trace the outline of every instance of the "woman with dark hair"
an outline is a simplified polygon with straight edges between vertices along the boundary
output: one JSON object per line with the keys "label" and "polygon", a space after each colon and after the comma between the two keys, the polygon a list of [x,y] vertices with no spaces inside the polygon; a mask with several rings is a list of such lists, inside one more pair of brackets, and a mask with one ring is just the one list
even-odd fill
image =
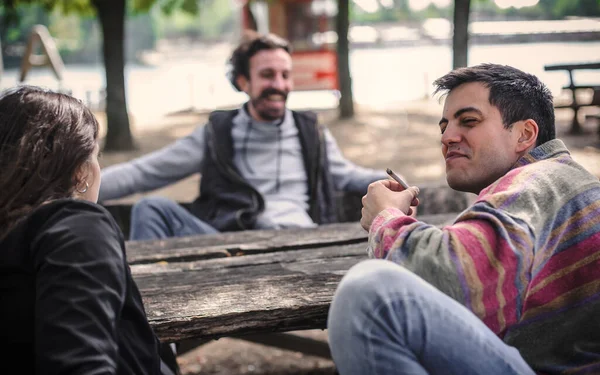
{"label": "woman with dark hair", "polygon": [[161,374],[159,344],[147,320],[139,292],[132,278],[125,256],[123,236],[109,213],[96,203],[100,184],[98,124],[92,113],[79,101],[69,96],[28,86],[19,86],[0,95],[0,341],[3,347],[0,354],[5,364],[23,356],[31,360],[19,362],[21,373],[66,374]]}

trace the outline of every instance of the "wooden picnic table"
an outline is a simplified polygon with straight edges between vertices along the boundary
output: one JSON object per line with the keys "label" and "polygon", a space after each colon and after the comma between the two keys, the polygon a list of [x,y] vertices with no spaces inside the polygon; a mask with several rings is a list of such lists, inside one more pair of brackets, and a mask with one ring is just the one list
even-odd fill
{"label": "wooden picnic table", "polygon": [[[230,232],[153,241],[130,241],[126,243],[128,261],[143,298],[150,323],[162,342],[177,342],[180,354],[218,337],[233,337],[290,350],[330,358],[328,344],[286,332],[300,330],[325,328],[328,309],[338,283],[347,270],[353,265],[366,258],[367,234],[359,225],[361,202],[361,195],[347,193],[338,195],[338,223],[306,229],[262,230]],[[418,218],[435,226],[450,222],[473,201],[474,195],[455,191],[444,184],[422,184]],[[105,205],[127,237],[131,205],[115,203]],[[180,202],[186,208],[190,203]]]}
{"label": "wooden picnic table", "polygon": [[600,69],[600,62],[588,62],[584,63],[579,63],[557,64],[551,64],[545,66],[545,70],[549,71],[560,70],[568,70],[570,73],[572,70],[585,69]]}
{"label": "wooden picnic table", "polygon": [[[127,254],[133,275],[142,295],[150,323],[162,342],[180,342],[191,339],[208,341],[215,338],[310,329],[324,329],[330,303],[339,281],[350,267],[366,258],[367,234],[358,223],[340,223],[307,229],[261,230],[215,234],[155,241],[127,242]],[[435,225],[449,224],[456,216],[455,212],[435,215],[425,215],[419,219]]]}
{"label": "wooden picnic table", "polygon": [[[563,89],[571,90],[571,103],[562,105],[555,105],[555,108],[569,108],[573,109],[574,113],[570,131],[571,134],[579,134],[583,132],[578,117],[578,112],[581,107],[594,106],[600,106],[600,83],[596,85],[577,85],[574,80],[573,73],[574,70],[596,70],[600,69],[600,62],[586,62],[584,63],[577,63],[563,64],[547,65],[543,66],[546,71],[558,71],[567,70],[569,77],[569,84],[563,87]],[[587,103],[582,103],[578,102],[576,94],[577,90],[589,90],[593,90],[593,94],[591,102]]]}

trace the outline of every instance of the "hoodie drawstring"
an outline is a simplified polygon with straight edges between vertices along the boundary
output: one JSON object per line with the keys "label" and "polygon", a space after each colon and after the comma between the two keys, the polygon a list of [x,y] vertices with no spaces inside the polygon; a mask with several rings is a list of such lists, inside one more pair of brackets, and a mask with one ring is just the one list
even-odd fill
{"label": "hoodie drawstring", "polygon": [[[282,139],[282,133],[281,126],[285,118],[285,116],[276,124],[277,130],[277,149],[276,172],[276,182],[275,189],[278,194],[281,184],[281,161],[283,152]],[[248,148],[248,144],[253,124],[251,123],[254,122],[250,119],[247,126],[243,142],[242,149],[242,161],[247,169],[250,173],[254,173],[254,171],[250,164],[247,156]]]}
{"label": "hoodie drawstring", "polygon": [[254,171],[250,165],[248,161],[247,154],[247,146],[249,139],[250,133],[252,126],[252,120],[249,120],[248,123],[246,130],[242,148],[242,161],[245,165],[247,169],[250,173],[254,173]]}
{"label": "hoodie drawstring", "polygon": [[283,153],[281,138],[282,138],[281,123],[279,123],[278,126],[277,136],[278,150],[277,158],[276,173],[276,192],[279,193],[281,183],[280,172],[281,167],[282,151]]}

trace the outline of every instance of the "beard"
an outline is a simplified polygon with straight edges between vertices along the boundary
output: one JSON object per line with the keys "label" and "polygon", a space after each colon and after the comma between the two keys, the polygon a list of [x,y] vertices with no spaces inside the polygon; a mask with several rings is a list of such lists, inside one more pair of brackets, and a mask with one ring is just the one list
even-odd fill
{"label": "beard", "polygon": [[[288,93],[272,88],[268,88],[263,90],[259,96],[250,100],[251,105],[259,116],[263,119],[268,121],[272,121],[280,119],[284,116],[285,112],[285,104],[287,100]],[[268,97],[272,95],[280,95],[283,99],[283,106],[273,105],[272,101]]]}

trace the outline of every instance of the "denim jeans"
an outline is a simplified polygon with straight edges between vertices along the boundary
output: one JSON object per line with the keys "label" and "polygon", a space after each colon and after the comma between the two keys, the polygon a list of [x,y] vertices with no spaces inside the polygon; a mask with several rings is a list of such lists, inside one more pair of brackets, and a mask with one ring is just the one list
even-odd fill
{"label": "denim jeans", "polygon": [[329,313],[328,323],[329,339],[332,355],[340,375],[441,374],[484,375],[535,374],[516,349],[507,345],[466,308],[403,267],[386,260],[367,260],[351,268],[342,280],[335,294]]}
{"label": "denim jeans", "polygon": [[133,206],[131,216],[131,227],[130,240],[151,240],[202,234],[219,233],[216,229],[196,217],[186,209],[174,201],[166,198],[158,197],[151,197],[142,199]]}

